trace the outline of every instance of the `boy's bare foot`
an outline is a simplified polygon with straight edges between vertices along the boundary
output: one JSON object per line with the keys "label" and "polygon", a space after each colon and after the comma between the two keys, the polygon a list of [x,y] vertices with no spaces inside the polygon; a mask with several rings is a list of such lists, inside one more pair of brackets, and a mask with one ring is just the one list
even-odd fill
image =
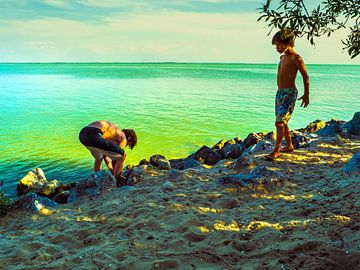
{"label": "boy's bare foot", "polygon": [[294,148],[292,147],[282,147],[284,148],[280,148],[279,152],[293,152],[294,150]]}
{"label": "boy's bare foot", "polygon": [[268,161],[273,161],[279,157],[280,155],[280,153],[278,152],[273,152],[267,155],[265,155],[264,159]]}

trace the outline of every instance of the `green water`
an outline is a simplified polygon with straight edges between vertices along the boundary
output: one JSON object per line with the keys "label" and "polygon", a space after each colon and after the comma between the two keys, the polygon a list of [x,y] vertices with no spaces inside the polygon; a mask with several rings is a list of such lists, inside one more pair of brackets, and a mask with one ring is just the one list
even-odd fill
{"label": "green water", "polygon": [[[276,91],[276,65],[266,64],[203,64],[181,63],[61,63],[57,64],[0,64],[0,113],[1,117],[0,138],[0,180],[5,181],[4,190],[13,195],[16,182],[34,167],[42,167],[49,180],[54,178],[66,182],[78,181],[91,173],[93,161],[88,151],[78,142],[78,132],[82,127],[95,120],[105,119],[115,123],[121,128],[134,128],[138,135],[138,146],[128,152],[127,164],[134,164],[143,158],[148,158],[153,154],[161,154],[169,158],[184,157],[195,151],[203,144],[211,146],[221,139],[230,139],[236,136],[244,137],[251,132],[274,130],[274,98]],[[345,120],[351,119],[355,111],[359,111],[360,89],[360,66],[340,65],[308,65],[311,83],[310,94],[310,106],[306,109],[300,108],[299,102],[290,123],[290,128],[299,128],[316,119],[329,120],[334,117]],[[301,75],[297,82],[300,96],[303,91]]]}

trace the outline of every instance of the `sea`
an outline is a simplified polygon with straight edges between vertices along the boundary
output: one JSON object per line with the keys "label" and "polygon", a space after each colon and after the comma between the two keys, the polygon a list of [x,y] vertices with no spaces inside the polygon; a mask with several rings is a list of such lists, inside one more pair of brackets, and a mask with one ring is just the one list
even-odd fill
{"label": "sea", "polygon": [[[149,159],[151,155],[160,154],[168,159],[185,157],[199,149],[203,145],[212,146],[222,139],[231,139],[238,136],[243,139],[251,132],[266,132],[274,130],[274,100],[276,92],[277,64],[177,63],[1,63],[0,68],[0,181],[4,182],[3,189],[6,194],[16,196],[16,183],[31,170],[37,167],[42,168],[48,180],[56,179],[61,182],[76,182],[85,178],[91,174],[93,169],[93,159],[87,149],[79,143],[78,134],[82,127],[96,120],[107,120],[113,122],[120,128],[133,128],[138,136],[138,144],[133,150],[127,149],[126,165],[136,165],[141,159]],[[310,105],[304,109],[297,103],[293,116],[289,123],[291,129],[300,128],[317,119],[328,121],[334,118],[349,121],[356,111],[360,111],[360,65],[323,65],[311,64],[307,66],[310,78]],[[298,75],[296,84],[299,91],[299,98],[303,93],[302,77]]]}

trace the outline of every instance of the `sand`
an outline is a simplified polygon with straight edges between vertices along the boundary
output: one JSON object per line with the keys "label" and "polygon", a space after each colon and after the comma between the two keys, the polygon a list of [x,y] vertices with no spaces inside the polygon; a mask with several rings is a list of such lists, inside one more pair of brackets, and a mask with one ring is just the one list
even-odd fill
{"label": "sand", "polygon": [[233,169],[234,160],[224,160],[210,168],[190,169],[170,175],[168,171],[149,170],[135,189],[126,190],[118,188],[95,197],[86,197],[75,203],[34,212],[16,210],[0,220],[0,240],[1,246],[0,269],[328,269],[360,269],[360,174],[346,173],[341,170],[353,154],[360,151],[360,138],[349,140],[338,137],[312,141],[310,147],[283,154],[278,160],[271,162],[263,160],[264,151],[253,154],[256,165],[262,165],[285,174],[285,183],[257,187],[253,189],[232,185],[219,185],[218,181],[222,176],[233,173],[248,173],[251,168]]}

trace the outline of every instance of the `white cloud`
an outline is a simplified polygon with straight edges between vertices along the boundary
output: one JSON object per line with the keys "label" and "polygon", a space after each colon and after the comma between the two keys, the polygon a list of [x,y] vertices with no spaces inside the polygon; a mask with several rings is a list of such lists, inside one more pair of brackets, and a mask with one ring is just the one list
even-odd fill
{"label": "white cloud", "polygon": [[65,0],[42,0],[41,2],[48,5],[61,8],[70,8],[70,7],[69,3]]}
{"label": "white cloud", "polygon": [[[60,19],[41,19],[26,21],[15,21],[9,22],[0,29],[0,40],[3,48],[8,48],[16,51],[16,54],[3,52],[2,57],[3,61],[44,61],[185,61],[218,62],[263,62],[274,63],[278,61],[278,55],[271,44],[271,36],[267,36],[268,29],[260,22],[256,22],[258,13],[243,13],[221,14],[173,12],[159,12],[155,14],[141,13],[109,17],[101,24],[92,24],[83,22]],[[350,62],[349,57],[341,52],[342,46],[337,38],[341,38],[344,34],[340,32],[331,39],[320,39],[316,48],[311,47],[305,40],[298,40],[296,48],[308,63],[343,63]],[[359,59],[350,63],[359,63]]]}

